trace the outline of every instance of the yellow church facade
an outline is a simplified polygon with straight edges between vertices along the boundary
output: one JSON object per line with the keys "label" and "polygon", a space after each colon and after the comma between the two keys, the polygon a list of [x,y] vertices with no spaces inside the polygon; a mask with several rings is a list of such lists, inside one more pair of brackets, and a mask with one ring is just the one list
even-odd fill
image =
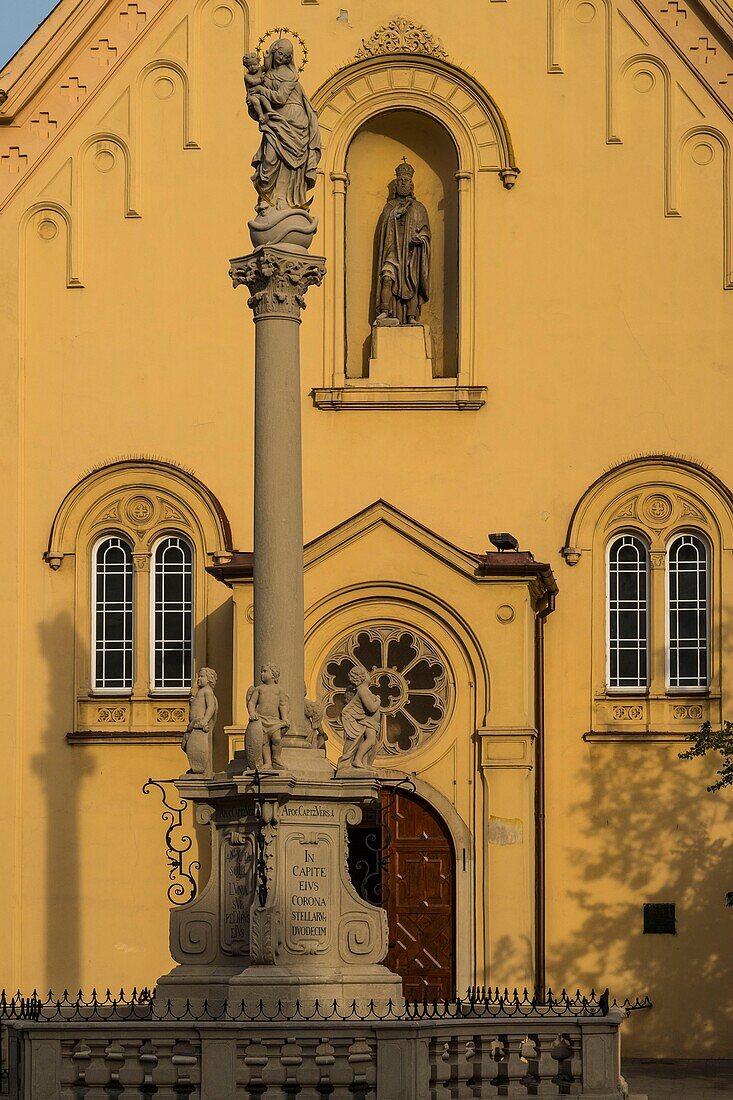
{"label": "yellow church facade", "polygon": [[[328,757],[339,758],[349,668],[363,663],[381,700],[378,766],[386,784],[408,774],[412,787],[391,803],[391,842],[407,870],[389,897],[390,962],[412,995],[455,997],[470,986],[603,988],[654,1002],[626,1027],[625,1052],[653,1056],[730,1056],[730,796],[706,794],[714,767],[677,759],[691,733],[732,716],[733,454],[729,433],[732,252],[733,16],[725,0],[473,0],[458,9],[436,2],[339,6],[327,0],[84,0],[63,0],[0,74],[1,413],[6,519],[0,536],[6,657],[0,983],[9,989],[144,986],[170,969],[165,827],[144,783],[180,776],[191,686],[199,667],[217,671],[216,769],[243,745],[253,667],[252,509],[253,325],[244,301],[232,293],[226,263],[249,249],[250,158],[259,136],[245,104],[241,60],[287,34],[320,123],[323,144],[312,210],[319,224],[312,251],[327,258],[324,285],[310,290],[301,328],[307,696],[324,702]],[[378,327],[378,223],[401,164],[430,222],[430,278],[419,324]],[[206,826],[189,820],[198,881],[208,875]]]}

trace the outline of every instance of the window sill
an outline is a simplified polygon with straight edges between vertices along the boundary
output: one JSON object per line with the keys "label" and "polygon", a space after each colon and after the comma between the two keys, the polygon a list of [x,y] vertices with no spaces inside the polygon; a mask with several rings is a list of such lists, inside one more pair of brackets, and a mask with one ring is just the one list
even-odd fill
{"label": "window sill", "polygon": [[343,387],[314,388],[310,393],[316,408],[333,411],[378,409],[435,410],[475,411],[483,407],[486,402],[487,389],[483,386],[460,386],[447,379],[436,379],[433,386],[398,387],[378,386],[363,382]]}
{"label": "window sill", "polygon": [[130,731],[110,729],[109,731],[97,730],[73,731],[66,734],[67,744],[80,746],[87,745],[163,745],[168,744],[181,746],[181,732],[172,730]]}
{"label": "window sill", "polygon": [[83,696],[77,700],[75,728],[82,731],[96,731],[105,736],[110,732],[118,732],[127,738],[137,732],[155,729],[180,735],[186,727],[188,720],[188,695],[174,696],[163,696],[136,698],[128,696]]}
{"label": "window sill", "polygon": [[626,744],[687,744],[687,735],[684,731],[652,732],[645,730],[618,730],[598,731],[592,730],[583,734],[583,741],[587,743]]}
{"label": "window sill", "polygon": [[718,690],[714,692],[649,692],[642,694],[631,694],[601,693],[594,696],[592,711],[592,732],[600,734],[616,734],[625,728],[633,736],[644,734],[651,736],[679,737],[683,739],[690,733],[696,731],[704,721],[718,722],[721,716],[721,696]]}

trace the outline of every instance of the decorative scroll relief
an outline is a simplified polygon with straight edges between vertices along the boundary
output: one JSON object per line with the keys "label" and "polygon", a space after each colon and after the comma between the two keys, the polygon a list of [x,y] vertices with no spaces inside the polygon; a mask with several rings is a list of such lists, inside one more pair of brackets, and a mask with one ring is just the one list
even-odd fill
{"label": "decorative scroll relief", "polygon": [[609,509],[609,517],[606,527],[611,527],[621,520],[627,519],[640,521],[649,531],[662,532],[672,525],[694,520],[707,525],[709,520],[701,504],[692,501],[689,497],[671,493],[668,487],[651,488],[641,493],[637,492],[622,499]]}
{"label": "decorative scroll relief", "polygon": [[448,56],[440,41],[427,31],[425,27],[405,18],[398,17],[378,28],[368,39],[362,40],[362,45],[355,55],[356,60],[382,55],[402,53],[415,53],[447,60]]}
{"label": "decorative scroll relief", "polygon": [[451,682],[446,661],[432,641],[411,628],[384,624],[364,628],[342,638],[333,648],[324,662],[320,677],[322,698],[325,708],[325,722],[338,738],[345,738],[340,716],[353,691],[349,673],[360,664],[368,671],[371,690],[381,699],[379,752],[395,756],[415,749],[423,744],[442,727],[452,701]]}

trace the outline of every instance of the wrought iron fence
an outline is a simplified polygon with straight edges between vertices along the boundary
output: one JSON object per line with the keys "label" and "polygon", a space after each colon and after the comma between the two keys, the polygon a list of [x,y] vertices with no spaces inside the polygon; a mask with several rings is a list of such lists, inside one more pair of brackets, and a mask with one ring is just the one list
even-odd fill
{"label": "wrought iron fence", "polygon": [[119,1021],[124,1022],[214,1022],[271,1023],[285,1021],[316,1022],[342,1021],[365,1022],[396,1020],[409,1021],[496,1017],[509,1018],[530,1017],[582,1018],[607,1016],[610,1009],[620,1009],[626,1013],[651,1008],[649,997],[611,1001],[609,991],[569,994],[563,989],[558,995],[549,990],[542,1001],[525,988],[524,992],[473,987],[465,996],[452,1001],[388,1002],[386,1006],[354,1001],[348,1006],[335,1001],[282,1004],[232,1004],[222,1000],[213,1003],[204,997],[201,1001],[161,999],[147,988],[133,990],[129,996],[122,989],[116,996],[109,990],[100,996],[95,989],[86,997],[81,990],[74,996],[65,990],[60,997],[50,991],[43,997],[36,990],[28,997],[19,991],[10,997],[4,990],[0,995],[0,1021],[73,1022]]}

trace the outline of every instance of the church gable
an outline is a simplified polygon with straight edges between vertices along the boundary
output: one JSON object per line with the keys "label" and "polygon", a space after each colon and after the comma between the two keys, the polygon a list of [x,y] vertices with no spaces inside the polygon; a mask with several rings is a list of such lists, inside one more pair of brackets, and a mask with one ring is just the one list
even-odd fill
{"label": "church gable", "polygon": [[[146,96],[181,98],[183,148],[198,149],[211,138],[201,127],[210,97],[212,65],[229,70],[227,114],[240,107],[238,57],[271,31],[259,15],[250,35],[250,12],[244,0],[91,0],[76,6],[69,0],[56,9],[0,74],[0,214],[21,191],[26,207],[46,196],[69,209],[76,204],[81,161],[92,139],[118,147],[100,148],[99,171],[119,154],[126,164],[126,216],[138,215],[139,143]],[[623,145],[640,122],[648,142],[662,142],[663,212],[668,218],[684,214],[683,202],[707,201],[714,186],[723,202],[723,285],[731,287],[730,162],[729,122],[733,117],[733,19],[725,0],[687,0],[668,5],[664,0],[552,0],[545,13],[529,13],[515,0],[477,12],[477,25],[490,31],[489,54],[524,40],[523,67],[512,79],[526,84],[526,94],[535,98],[539,82],[563,78],[577,110],[588,95],[588,112],[602,87],[605,142]],[[365,94],[374,111],[394,108],[398,100],[432,96],[444,113],[455,115],[461,179],[468,181],[473,171],[462,163],[461,133],[472,135],[480,151],[478,170],[488,167],[500,173],[505,186],[512,186],[528,146],[497,64],[492,63],[496,85],[484,90],[479,81],[487,79],[468,58],[464,35],[447,25],[444,12],[427,8],[419,25],[403,15],[379,24],[366,12],[352,13],[352,22],[324,36],[323,15],[316,6],[287,13],[300,27],[319,93],[315,93],[327,145],[340,113],[355,119]],[[460,74],[464,60],[471,77],[463,75],[463,90],[441,79],[441,66]],[[84,117],[93,119],[81,141],[69,131]],[[464,350],[468,356],[468,309],[460,310]],[[340,370],[332,365],[323,381],[327,387]],[[468,366],[460,381],[473,384],[473,370]],[[314,41],[322,42],[322,56],[315,56]],[[345,149],[328,155],[344,162]],[[641,163],[642,175],[657,167]],[[127,65],[134,51],[141,61]]]}

